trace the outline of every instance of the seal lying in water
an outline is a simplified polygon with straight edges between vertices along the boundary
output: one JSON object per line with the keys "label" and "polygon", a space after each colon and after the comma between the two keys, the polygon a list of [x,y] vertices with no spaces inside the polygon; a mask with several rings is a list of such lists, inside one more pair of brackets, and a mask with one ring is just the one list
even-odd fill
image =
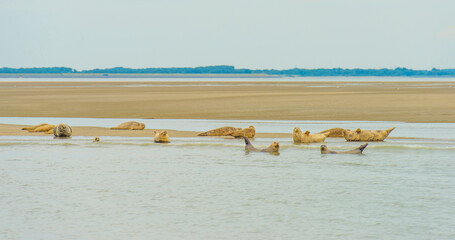
{"label": "seal lying in water", "polygon": [[225,136],[225,134],[233,132],[239,130],[241,130],[241,128],[237,128],[228,126],[224,127],[222,127],[205,132],[199,134],[196,136]]}
{"label": "seal lying in water", "polygon": [[293,133],[293,137],[294,143],[311,143],[324,142],[326,138],[330,133],[330,132],[325,133],[321,134],[310,134],[309,130],[304,133],[303,134],[301,130],[299,127],[295,127]]}
{"label": "seal lying in water", "polygon": [[328,129],[320,132],[320,134],[327,133],[329,132],[329,135],[326,137],[344,137],[344,130],[346,129],[340,128],[330,128],[332,129]]}
{"label": "seal lying in water", "polygon": [[355,131],[345,130],[344,133],[344,138],[348,141],[382,141],[386,138],[387,138],[390,133],[391,132],[396,128],[395,127],[385,130],[361,130],[360,128]]}
{"label": "seal lying in water", "polygon": [[71,137],[72,133],[72,130],[70,126],[66,124],[58,124],[54,129],[53,133],[55,138],[67,138]]}
{"label": "seal lying in water", "polygon": [[236,138],[246,137],[250,138],[254,138],[256,131],[255,133],[255,128],[254,126],[250,126],[250,127],[241,130],[237,130],[225,133],[224,137],[225,136],[232,136]]}
{"label": "seal lying in water", "polygon": [[141,130],[145,129],[145,125],[144,123],[140,123],[135,121],[131,121],[120,124],[116,127],[109,128],[112,130]]}
{"label": "seal lying in water", "polygon": [[100,142],[100,138],[99,137],[95,137],[93,141],[94,142]]}
{"label": "seal lying in water", "polygon": [[262,152],[277,153],[279,152],[279,142],[275,142],[273,143],[268,147],[264,149],[258,149],[253,146],[249,140],[248,137],[243,137],[245,141],[245,150],[248,151]]}
{"label": "seal lying in water", "polygon": [[368,143],[365,144],[355,149],[349,151],[339,152],[333,151],[328,149],[326,145],[321,145],[321,154],[362,154],[364,149],[368,146]]}
{"label": "seal lying in water", "polygon": [[52,133],[52,129],[56,128],[55,127],[55,125],[52,125],[44,123],[42,124],[30,127],[25,127],[21,129],[24,130],[28,130],[30,132],[41,132]]}
{"label": "seal lying in water", "polygon": [[156,130],[154,131],[155,133],[154,142],[157,143],[170,143],[170,139],[168,134],[167,131],[162,131]]}

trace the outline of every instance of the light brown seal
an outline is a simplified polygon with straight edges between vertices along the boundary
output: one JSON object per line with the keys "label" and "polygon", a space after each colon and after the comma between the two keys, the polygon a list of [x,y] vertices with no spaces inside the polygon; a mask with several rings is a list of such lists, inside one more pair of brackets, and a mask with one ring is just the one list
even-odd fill
{"label": "light brown seal", "polygon": [[362,154],[364,149],[368,146],[368,143],[365,144],[355,149],[349,151],[339,152],[333,151],[328,149],[326,145],[321,145],[321,154]]}
{"label": "light brown seal", "polygon": [[67,138],[71,137],[72,133],[72,130],[70,126],[66,124],[58,124],[54,129],[53,133],[55,138]]}
{"label": "light brown seal", "polygon": [[35,125],[36,126],[26,127],[22,128],[22,130],[26,130],[30,131],[31,130],[35,130],[36,128],[48,125],[50,124],[44,123],[43,124]]}
{"label": "light brown seal", "polygon": [[233,131],[241,130],[241,128],[238,128],[227,126],[226,127],[222,127],[205,132],[199,134],[196,136],[225,136],[226,133],[235,132]]}
{"label": "light brown seal", "polygon": [[268,147],[264,149],[258,149],[253,146],[249,140],[248,137],[243,137],[245,141],[245,149],[246,151],[263,152],[275,153],[279,153],[279,142],[275,142],[273,143]]}
{"label": "light brown seal", "polygon": [[326,137],[343,137],[344,135],[344,130],[346,129],[340,128],[330,128],[332,129],[328,129],[320,132],[320,134],[327,133],[327,132],[331,133]]}
{"label": "light brown seal", "polygon": [[120,124],[116,127],[109,128],[112,130],[141,130],[145,129],[145,125],[144,123],[140,123],[135,121],[131,121]]}
{"label": "light brown seal", "polygon": [[168,134],[167,131],[162,131],[156,130],[154,131],[155,133],[154,142],[157,143],[170,143],[170,139]]}
{"label": "light brown seal", "polygon": [[250,127],[240,130],[236,130],[231,132],[227,132],[224,136],[232,136],[236,138],[246,137],[250,138],[254,138],[256,131],[255,133],[255,128],[254,126],[250,126]]}
{"label": "light brown seal", "polygon": [[385,130],[361,130],[360,128],[355,131],[345,130],[344,133],[344,138],[348,141],[382,141],[386,138],[387,138],[390,133],[391,132],[396,128],[395,127]]}
{"label": "light brown seal", "polygon": [[30,132],[43,132],[47,133],[52,131],[52,130],[55,126],[56,125],[52,125],[44,123],[35,126],[29,127],[25,127],[21,129],[24,130],[28,130]]}
{"label": "light brown seal", "polygon": [[294,143],[311,143],[324,142],[326,138],[330,133],[330,132],[325,133],[321,134],[310,134],[309,130],[304,133],[303,134],[301,130],[299,127],[295,127],[293,133],[293,137]]}

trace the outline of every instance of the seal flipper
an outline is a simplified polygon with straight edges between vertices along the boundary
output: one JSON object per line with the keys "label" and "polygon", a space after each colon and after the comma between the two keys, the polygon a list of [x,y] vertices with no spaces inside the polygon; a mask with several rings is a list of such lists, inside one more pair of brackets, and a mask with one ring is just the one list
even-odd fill
{"label": "seal flipper", "polygon": [[367,143],[363,145],[362,145],[357,149],[359,149],[362,154],[364,150],[368,145],[368,143]]}
{"label": "seal flipper", "polygon": [[248,146],[252,146],[251,142],[249,140],[245,135],[244,138],[244,139],[246,147]]}
{"label": "seal flipper", "polygon": [[244,137],[245,145],[245,150],[250,150],[257,151],[257,148],[256,150],[254,146],[253,146],[248,138],[249,137],[244,136],[243,139]]}

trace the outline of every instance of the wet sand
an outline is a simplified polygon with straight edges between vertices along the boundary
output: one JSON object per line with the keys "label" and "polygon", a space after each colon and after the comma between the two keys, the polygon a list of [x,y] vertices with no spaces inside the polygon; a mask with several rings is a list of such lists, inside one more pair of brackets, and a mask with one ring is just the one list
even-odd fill
{"label": "wet sand", "polygon": [[[348,120],[423,122],[455,122],[455,87],[453,82],[362,82],[358,83],[338,82],[281,82],[275,82],[113,82],[0,82],[0,117],[70,117],[93,118],[149,118],[172,119],[245,119],[280,120]],[[75,134],[109,136],[113,134],[123,136],[153,136],[153,132],[146,131],[132,131],[113,133],[107,129],[81,128],[75,127]],[[2,135],[10,135],[3,124],[1,130]]]}
{"label": "wet sand", "polygon": [[[72,127],[73,132],[73,136],[83,136],[92,137],[99,136],[97,137],[108,136],[136,137],[154,137],[154,129],[134,130],[110,130],[109,128],[97,127],[81,126]],[[25,130],[20,130],[24,127],[29,127],[26,125],[0,124],[0,136],[48,136],[51,138],[54,136],[51,134],[46,134],[42,132],[29,132]],[[169,134],[171,138],[174,137],[196,137],[199,132],[187,131],[167,130]],[[257,133],[255,137],[264,138],[292,138],[292,133],[287,134],[281,133]],[[232,138],[234,137],[227,136],[221,138]],[[161,130],[165,130],[167,129],[159,129]]]}

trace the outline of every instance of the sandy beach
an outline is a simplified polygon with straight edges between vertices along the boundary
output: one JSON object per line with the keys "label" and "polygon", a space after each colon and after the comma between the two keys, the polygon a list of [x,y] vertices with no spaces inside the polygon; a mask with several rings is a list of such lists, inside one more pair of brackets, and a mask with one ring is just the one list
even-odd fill
{"label": "sandy beach", "polygon": [[[208,82],[164,82],[0,82],[0,116],[7,117],[71,117],[94,118],[139,118],[182,119],[247,119],[278,120],[356,120],[379,121],[430,122],[455,122],[455,88],[453,82],[362,82],[358,83],[338,82],[232,82],[225,81]],[[153,136],[152,130],[138,131],[111,131],[106,128],[91,128],[75,127],[79,136]],[[29,133],[18,130],[23,126],[1,125],[0,135],[20,135]],[[194,132],[179,132],[170,132],[174,136],[196,136]]]}
{"label": "sandy beach", "polygon": [[280,82],[275,82],[121,82],[0,82],[0,117],[73,117],[96,118],[149,118],[172,119],[252,119],[275,120],[362,120],[385,121],[426,122],[455,122],[455,87],[453,82],[367,82],[358,83],[336,82]]}

